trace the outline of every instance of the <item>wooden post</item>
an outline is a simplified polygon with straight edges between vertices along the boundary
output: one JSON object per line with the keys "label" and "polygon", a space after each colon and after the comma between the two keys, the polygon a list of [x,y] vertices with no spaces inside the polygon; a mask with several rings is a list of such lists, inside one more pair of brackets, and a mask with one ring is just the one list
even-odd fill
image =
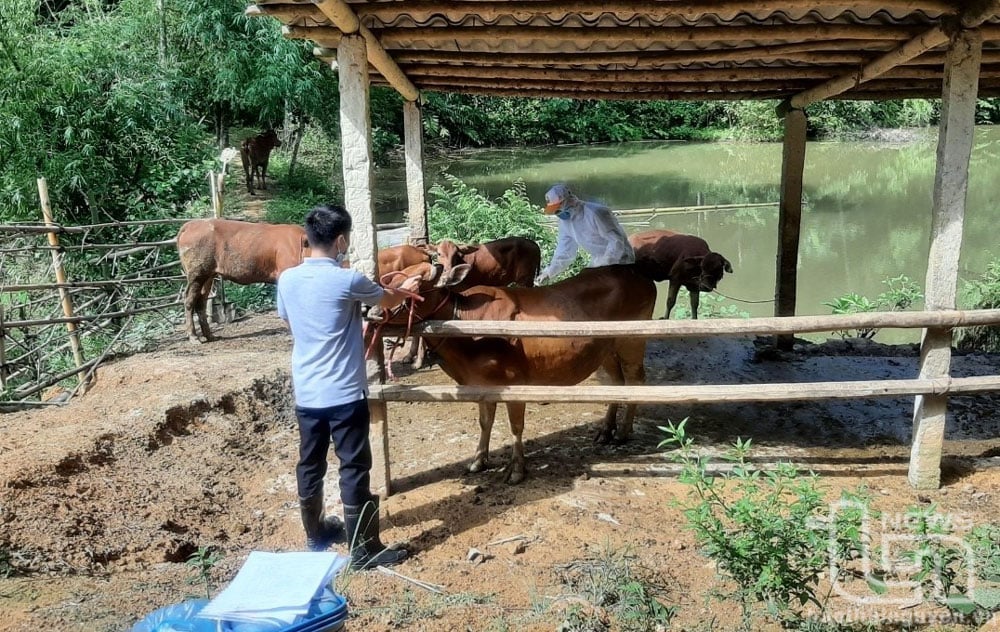
{"label": "wooden post", "polygon": [[[775,316],[795,316],[798,255],[802,202],[802,187],[806,145],[806,117],[804,111],[799,109],[788,109],[784,113],[784,138],[779,209],[779,229],[776,273]],[[779,349],[791,350],[794,334],[776,336],[776,344]]]}
{"label": "wooden post", "polygon": [[407,101],[403,104],[407,195],[408,201],[408,217],[411,243],[427,244],[429,239],[426,210],[423,165],[422,111],[418,101]]}
{"label": "wooden post", "polygon": [[[925,288],[925,310],[955,309],[958,271],[968,180],[968,170],[974,134],[974,117],[982,50],[982,36],[978,31],[962,30],[952,37],[945,64],[941,116],[932,202],[932,222]],[[924,395],[916,397],[913,418],[913,432],[908,477],[910,484],[917,489],[937,489],[940,484],[940,469],[948,399],[946,395]],[[951,355],[951,330],[942,328],[929,328],[924,331],[921,346],[920,378],[929,379],[949,376]]]}
{"label": "wooden post", "polygon": [[[55,272],[56,282],[60,284],[67,283],[65,272],[62,262],[62,257],[59,247],[59,239],[56,231],[51,231],[47,233],[49,245],[53,247],[51,251]],[[47,188],[46,178],[38,178],[37,183],[41,208],[45,224],[49,227],[54,226],[53,218]],[[66,326],[69,333],[71,347],[76,367],[79,369],[84,363],[81,346],[75,322],[67,322]],[[66,287],[58,288],[64,314],[68,318],[73,318],[73,310],[71,297]],[[81,393],[85,392],[88,385],[84,383],[84,375],[77,374],[79,388]]]}
{"label": "wooden post", "polygon": [[[345,206],[354,221],[350,248],[354,251],[349,257],[352,264],[368,277],[377,281],[377,245],[372,188],[374,163],[372,157],[368,61],[365,40],[361,35],[345,35],[341,40],[338,52],[342,154]],[[391,493],[390,478],[387,412],[386,402],[372,399],[369,403],[371,415],[370,439],[373,459],[371,474],[371,491],[384,497]],[[381,385],[384,381],[382,344],[375,344],[373,357],[366,366],[369,384]]]}
{"label": "wooden post", "polygon": [[[231,321],[228,303],[225,299],[224,283],[222,279],[217,277],[214,281],[215,297],[210,296],[207,303],[206,310],[211,316],[212,321],[217,324]],[[221,190],[223,178],[223,173],[209,172],[210,196],[214,218],[219,219],[223,218],[222,199],[222,194]]]}
{"label": "wooden post", "polygon": [[0,389],[6,389],[6,380],[8,373],[8,368],[6,362],[5,342],[6,334],[6,329],[4,325],[4,308],[3,304],[0,304]]}

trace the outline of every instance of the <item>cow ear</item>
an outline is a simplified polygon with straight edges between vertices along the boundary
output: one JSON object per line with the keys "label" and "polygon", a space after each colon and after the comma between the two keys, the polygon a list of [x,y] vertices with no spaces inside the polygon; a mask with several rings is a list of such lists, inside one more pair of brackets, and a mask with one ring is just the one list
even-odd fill
{"label": "cow ear", "polygon": [[733,273],[733,269],[731,264],[727,259],[723,258],[725,272],[732,274]]}
{"label": "cow ear", "polygon": [[470,272],[471,268],[471,264],[459,264],[444,272],[435,287],[447,287],[456,285],[462,283]]}

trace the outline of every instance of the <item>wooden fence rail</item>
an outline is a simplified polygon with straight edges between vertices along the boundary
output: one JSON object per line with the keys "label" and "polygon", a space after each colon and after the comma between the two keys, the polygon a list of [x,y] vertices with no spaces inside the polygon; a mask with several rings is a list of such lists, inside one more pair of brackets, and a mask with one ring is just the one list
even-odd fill
{"label": "wooden fence rail", "polygon": [[[826,332],[866,328],[946,328],[1000,324],[1000,309],[986,310],[949,310],[910,312],[872,312],[844,315],[829,315],[732,319],[632,321],[588,321],[556,322],[526,321],[427,321],[413,327],[414,333],[430,337],[471,336],[530,337],[633,337],[656,338],[703,336],[728,336],[784,334]],[[402,327],[385,328],[385,335],[400,335],[404,332]]]}

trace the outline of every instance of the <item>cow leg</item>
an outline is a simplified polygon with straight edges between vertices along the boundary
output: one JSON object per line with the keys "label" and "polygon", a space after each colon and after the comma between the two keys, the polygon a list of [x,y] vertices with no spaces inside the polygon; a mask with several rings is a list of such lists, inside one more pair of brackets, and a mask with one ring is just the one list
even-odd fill
{"label": "cow leg", "polygon": [[185,308],[185,330],[188,335],[190,342],[197,343],[201,342],[195,330],[194,315],[200,293],[200,284],[189,281],[186,287],[185,292],[184,304]]}
{"label": "cow leg", "polygon": [[267,190],[266,183],[266,177],[268,166],[268,160],[265,158],[261,165],[260,176],[261,190]]}
{"label": "cow leg", "polygon": [[481,402],[479,405],[479,423],[481,431],[480,438],[475,457],[473,463],[468,467],[469,472],[475,473],[483,471],[487,465],[489,450],[490,437],[495,417],[497,402]]}
{"label": "cow leg", "polygon": [[[595,442],[604,444],[611,443],[612,439],[616,437],[616,423],[619,404],[612,402],[608,407],[604,420],[595,437]],[[616,348],[608,356],[606,360],[602,363],[602,367],[607,373],[610,379],[614,385],[622,385],[625,381],[621,362]]]}
{"label": "cow leg", "polygon": [[510,484],[516,484],[522,481],[526,475],[523,441],[523,433],[526,404],[522,402],[511,402],[506,404],[511,432],[513,441],[511,461],[507,469],[506,481]]}
{"label": "cow leg", "polygon": [[676,304],[678,293],[681,285],[672,280],[671,279],[669,286],[667,301],[667,306],[665,314],[663,318],[668,320],[672,310]]}
{"label": "cow leg", "polygon": [[[621,340],[618,351],[618,356],[625,385],[644,385],[646,380],[644,362],[646,343],[645,338],[635,340]],[[630,439],[633,429],[633,423],[637,408],[637,404],[628,404],[625,408],[625,412],[622,423],[618,426],[614,437],[616,442],[622,443]]]}
{"label": "cow leg", "polygon": [[421,369],[424,365],[427,356],[427,352],[424,338],[419,336],[414,336],[411,351],[415,348],[416,352],[412,362],[413,369]]}
{"label": "cow leg", "polygon": [[696,289],[692,290],[689,288],[690,299],[692,315],[692,319],[698,320],[698,313],[700,297],[700,291]]}
{"label": "cow leg", "polygon": [[214,338],[211,332],[209,318],[206,311],[208,299],[214,284],[214,277],[202,285],[201,290],[198,294],[196,302],[196,309],[200,322],[202,333],[206,341],[213,341]]}
{"label": "cow leg", "polygon": [[245,152],[242,156],[243,167],[245,175],[248,193],[254,196],[254,185],[253,181],[254,175],[254,168]]}

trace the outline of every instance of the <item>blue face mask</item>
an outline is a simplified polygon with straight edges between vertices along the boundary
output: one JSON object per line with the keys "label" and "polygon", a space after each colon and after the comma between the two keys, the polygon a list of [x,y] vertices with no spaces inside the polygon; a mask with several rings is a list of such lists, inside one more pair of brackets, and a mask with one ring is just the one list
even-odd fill
{"label": "blue face mask", "polygon": [[338,266],[342,264],[346,257],[346,253],[339,253],[334,259],[334,260]]}
{"label": "blue face mask", "polygon": [[556,213],[557,217],[564,220],[568,220],[571,216],[572,215],[571,211],[564,209],[562,210],[561,210]]}

